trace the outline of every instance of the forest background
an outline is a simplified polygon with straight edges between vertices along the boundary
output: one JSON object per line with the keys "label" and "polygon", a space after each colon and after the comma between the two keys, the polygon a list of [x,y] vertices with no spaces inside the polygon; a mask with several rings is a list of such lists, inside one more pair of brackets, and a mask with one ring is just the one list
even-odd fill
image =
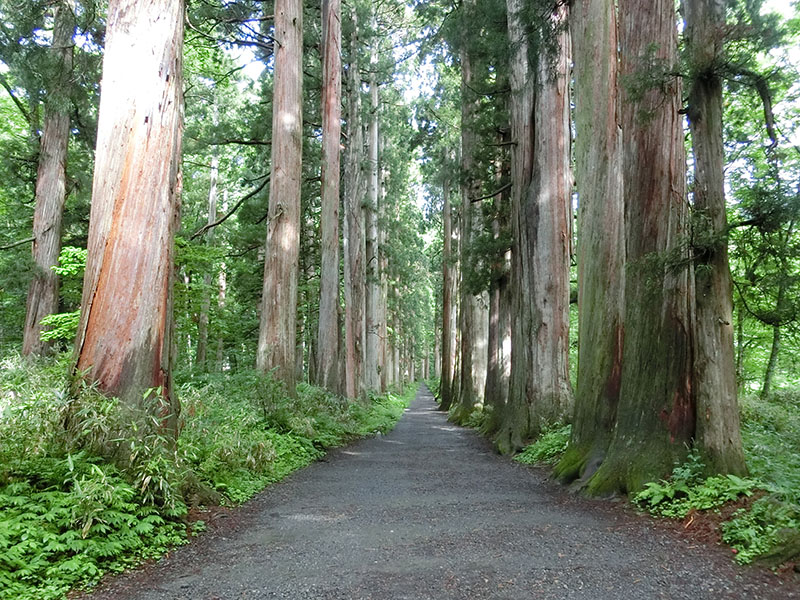
{"label": "forest background", "polygon": [[[620,96],[639,106],[656,89],[659,99],[644,118],[632,112],[626,135],[674,101],[671,126],[656,133],[688,156],[672,175],[683,183],[686,233],[651,255],[645,269],[625,271],[631,296],[677,270],[702,274],[727,272],[706,255],[719,256],[722,241],[730,258],[730,356],[734,423],[743,459],[716,466],[691,432],[638,474],[614,466],[609,430],[584,451],[586,432],[579,414],[588,384],[580,378],[579,333],[606,316],[588,313],[579,319],[579,301],[590,289],[580,270],[588,263],[589,223],[611,232],[616,227],[594,210],[582,179],[587,69],[581,70],[581,11],[535,2],[293,3],[303,25],[294,55],[301,127],[293,137],[303,161],[297,162],[292,318],[265,326],[271,277],[268,231],[291,212],[276,209],[277,3],[190,1],[170,35],[181,66],[182,144],[141,164],[180,165],[180,220],[160,254],[148,245],[143,263],[165,266],[163,352],[167,377],[138,383],[130,391],[106,388],[81,361],[87,326],[80,311],[91,273],[90,212],[101,204],[96,196],[108,5],[73,0],[2,1],[0,30],[0,582],[14,597],[59,597],[68,588],[162,550],[185,537],[187,508],[216,502],[240,502],[290,470],[354,436],[387,430],[416,379],[428,379],[458,423],[479,427],[502,451],[558,461],[559,477],[598,493],[624,491],[658,513],[681,517],[746,495],[753,499],[723,530],[742,561],[769,556],[774,563],[798,554],[800,267],[796,221],[800,213],[797,2],[777,13],[752,0],[728,2],[717,24],[721,29],[713,77],[719,83],[722,152],[724,152],[724,232],[696,207],[696,131],[691,129],[692,85],[704,78],[690,42],[689,13],[699,1],[664,8],[667,42],[643,48],[649,67],[620,75]],[[538,103],[536,131],[550,131],[531,152],[539,173],[559,173],[561,253],[537,245],[531,255],[546,257],[548,280],[520,274],[528,272],[523,242],[533,247],[547,236],[526,215],[524,191],[542,183],[520,179],[524,102]],[[543,369],[530,369],[535,314],[557,297],[549,367],[558,399],[543,409],[541,383],[514,373],[509,355],[518,348],[518,372],[546,379]],[[121,279],[117,311],[156,294],[152,286]],[[617,356],[614,335],[580,347],[597,347],[597,356]],[[115,65],[118,79],[134,78],[137,54]],[[602,448],[605,479],[593,478],[597,444]],[[608,289],[580,307],[609,307]],[[624,24],[637,7],[627,2],[614,17]],[[635,415],[642,407],[629,407],[612,416]],[[640,380],[659,378],[640,368]]]}

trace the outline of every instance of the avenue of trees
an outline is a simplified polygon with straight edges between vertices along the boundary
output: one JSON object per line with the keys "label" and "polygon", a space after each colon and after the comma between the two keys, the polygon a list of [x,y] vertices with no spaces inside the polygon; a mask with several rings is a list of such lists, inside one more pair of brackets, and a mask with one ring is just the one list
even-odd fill
{"label": "avenue of trees", "polygon": [[755,1],[545,0],[379,1],[50,0],[1,1],[0,46],[2,185],[0,189],[0,345],[36,358],[72,348],[76,393],[82,381],[121,401],[131,412],[152,411],[174,439],[179,428],[175,373],[231,372],[253,367],[295,396],[298,382],[309,381],[354,401],[422,377],[440,377],[441,407],[462,424],[482,409],[482,428],[502,452],[514,452],[556,424],[571,422],[573,437],[556,473],[594,494],[637,491],[695,450],[710,473],[745,474],[737,401],[739,393],[769,391],[791,377],[798,322],[798,204],[797,76],[786,58],[798,25],[769,14]]}
{"label": "avenue of trees", "polygon": [[[326,1],[321,7],[301,2],[169,2],[42,0],[32,3],[2,3],[3,112],[8,118],[3,139],[6,175],[1,206],[4,220],[1,343],[12,346],[21,338],[24,355],[43,356],[74,342],[75,372],[133,408],[149,395],[159,396],[173,428],[180,408],[172,386],[173,370],[224,371],[253,365],[282,383],[291,396],[298,380],[309,380],[355,400],[429,373],[433,320],[425,218],[415,203],[410,172],[413,156],[410,113],[400,100],[392,51],[403,46],[404,4]],[[62,283],[56,269],[61,247],[88,249],[83,284],[75,271]],[[244,62],[263,66],[256,82],[241,73]],[[28,279],[27,302],[20,292]]]}
{"label": "avenue of trees", "polygon": [[[572,423],[571,441],[555,473],[592,494],[639,491],[647,482],[665,477],[692,452],[711,474],[745,475],[737,394],[769,391],[779,362],[792,380],[792,353],[782,346],[783,334],[794,340],[796,317],[792,302],[794,221],[798,206],[796,74],[785,53],[796,38],[796,21],[786,22],[752,2],[691,0],[668,2],[592,0],[570,2],[463,2],[450,12],[435,2],[418,3],[418,10],[445,23],[428,42],[428,62],[437,68],[436,86],[417,109],[425,128],[430,191],[443,208],[441,402],[457,423],[475,422],[472,412],[482,410],[481,427],[503,452],[514,452],[558,424]],[[455,134],[445,123],[460,116],[461,130]]]}

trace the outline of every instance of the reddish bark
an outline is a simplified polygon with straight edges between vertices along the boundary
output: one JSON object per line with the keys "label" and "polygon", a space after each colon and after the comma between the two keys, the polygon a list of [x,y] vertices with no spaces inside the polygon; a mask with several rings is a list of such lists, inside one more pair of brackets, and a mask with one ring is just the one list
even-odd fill
{"label": "reddish bark", "polygon": [[172,391],[172,290],[174,257],[173,238],[179,222],[181,140],[183,116],[182,59],[184,4],[171,0],[143,1],[131,0],[112,0],[109,5],[93,194],[81,316],[76,346],[76,370],[97,385],[100,392],[120,398],[130,409],[139,410],[146,392],[158,387],[165,402],[166,424],[176,434],[179,405]]}
{"label": "reddish bark", "polygon": [[442,185],[443,203],[443,213],[442,217],[444,230],[442,266],[443,280],[442,301],[442,350],[440,388],[440,410],[448,411],[452,403],[452,385],[454,361],[454,323],[453,298],[455,283],[452,265],[453,261],[452,238],[452,211],[450,199],[450,182],[446,178]]}
{"label": "reddish bark", "polygon": [[[373,41],[370,60],[370,77],[369,81],[370,97],[369,129],[368,136],[368,166],[369,170],[366,217],[366,308],[365,331],[366,339],[364,371],[365,375],[365,384],[368,391],[378,391],[380,387],[380,330],[381,326],[380,313],[380,288],[379,225],[378,221],[379,209],[379,189],[380,183],[379,172],[379,119],[380,97],[377,78],[378,52],[377,42]],[[373,12],[373,29],[377,28],[377,17]]]}

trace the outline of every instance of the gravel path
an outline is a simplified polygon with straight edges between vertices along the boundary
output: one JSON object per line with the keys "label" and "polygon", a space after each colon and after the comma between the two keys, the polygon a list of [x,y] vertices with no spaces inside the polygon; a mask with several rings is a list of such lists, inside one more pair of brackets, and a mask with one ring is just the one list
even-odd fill
{"label": "gravel path", "polygon": [[157,563],[113,579],[85,599],[195,600],[264,599],[485,599],[692,599],[800,599],[800,586],[762,570],[735,566],[725,549],[698,545],[645,516],[635,514],[618,502],[586,500],[568,493],[539,470],[521,466],[495,454],[486,441],[471,431],[451,426],[436,408],[430,393],[424,386],[392,434],[363,441],[330,453],[325,461],[314,464],[265,491],[247,505],[211,520],[208,533]]}

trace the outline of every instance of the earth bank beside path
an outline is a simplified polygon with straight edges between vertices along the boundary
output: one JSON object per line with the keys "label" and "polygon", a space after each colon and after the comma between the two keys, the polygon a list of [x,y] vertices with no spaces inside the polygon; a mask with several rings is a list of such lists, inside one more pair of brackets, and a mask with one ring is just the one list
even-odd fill
{"label": "earth bank beside path", "polygon": [[330,452],[327,458],[274,485],[241,508],[213,513],[207,534],[151,566],[114,578],[83,600],[223,600],[244,598],[417,600],[482,599],[671,599],[800,599],[800,586],[764,571],[735,565],[724,549],[694,544],[649,518],[623,508],[619,503],[590,500],[571,495],[540,470],[519,465],[495,454],[486,440],[472,431],[449,424],[424,386],[393,432]]}

